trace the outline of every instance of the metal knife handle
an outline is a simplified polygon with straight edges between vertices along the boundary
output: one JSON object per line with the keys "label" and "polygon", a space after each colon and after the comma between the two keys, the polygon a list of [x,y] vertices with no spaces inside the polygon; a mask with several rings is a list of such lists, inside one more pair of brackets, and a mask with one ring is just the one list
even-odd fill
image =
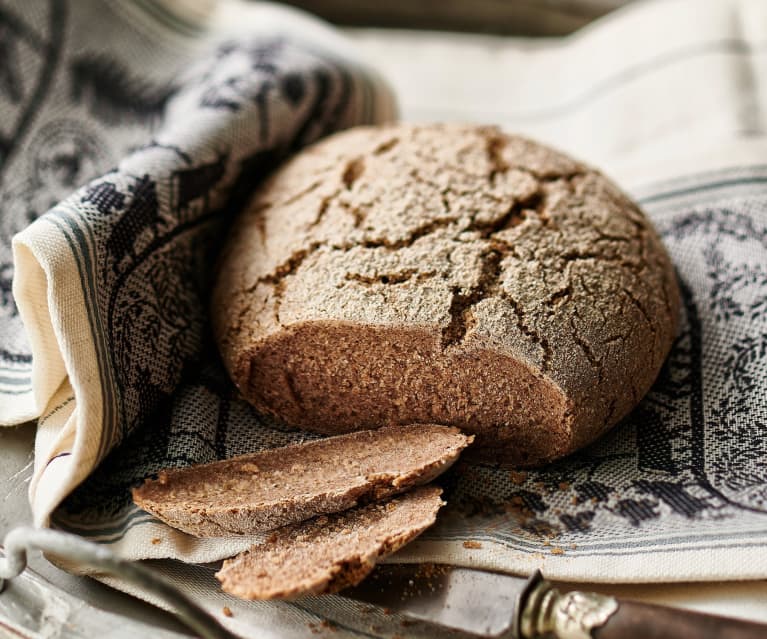
{"label": "metal knife handle", "polygon": [[521,639],[538,639],[544,637],[553,637],[558,639],[767,639],[767,625],[672,608],[621,600],[600,594],[576,591],[562,593],[539,575],[534,576],[522,597],[517,636]]}
{"label": "metal knife handle", "polygon": [[4,541],[5,558],[0,557],[0,593],[3,589],[4,580],[16,577],[25,569],[27,550],[41,550],[81,567],[90,567],[124,579],[165,601],[175,612],[181,622],[203,639],[237,639],[235,635],[226,630],[211,616],[180,591],[149,570],[135,563],[122,559],[103,546],[86,541],[74,535],[47,529],[20,527],[7,534]]}

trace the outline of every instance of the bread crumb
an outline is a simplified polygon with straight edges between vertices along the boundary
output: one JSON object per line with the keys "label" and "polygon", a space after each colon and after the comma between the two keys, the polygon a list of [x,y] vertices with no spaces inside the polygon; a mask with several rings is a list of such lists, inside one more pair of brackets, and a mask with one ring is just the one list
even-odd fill
{"label": "bread crumb", "polygon": [[577,545],[574,543],[572,543],[569,545],[570,549],[574,550],[577,549]]}
{"label": "bread crumb", "polygon": [[551,543],[548,539],[543,541],[543,546],[547,546],[545,547],[551,546]]}
{"label": "bread crumb", "polygon": [[162,539],[157,537],[153,538],[152,537],[151,543],[154,545],[156,545],[162,542]]}
{"label": "bread crumb", "polygon": [[260,468],[255,464],[251,462],[247,462],[239,465],[239,470],[243,472],[254,473],[259,472]]}
{"label": "bread crumb", "polygon": [[431,580],[435,577],[440,577],[448,573],[450,569],[448,566],[430,563],[426,563],[419,565],[416,574],[419,578]]}
{"label": "bread crumb", "polygon": [[467,540],[463,542],[463,547],[469,549],[481,549],[482,547],[482,543],[474,540]]}
{"label": "bread crumb", "polygon": [[560,490],[567,490],[570,488],[570,484],[568,482],[564,481],[562,482],[560,482],[558,486]]}
{"label": "bread crumb", "polygon": [[564,555],[565,553],[564,549],[557,547],[553,547],[550,552],[554,555]]}
{"label": "bread crumb", "polygon": [[227,617],[233,617],[233,613],[229,607],[225,605],[222,609],[222,611],[223,615]]}
{"label": "bread crumb", "polygon": [[516,485],[520,485],[524,483],[527,479],[528,474],[524,471],[511,471],[509,472],[511,482]]}

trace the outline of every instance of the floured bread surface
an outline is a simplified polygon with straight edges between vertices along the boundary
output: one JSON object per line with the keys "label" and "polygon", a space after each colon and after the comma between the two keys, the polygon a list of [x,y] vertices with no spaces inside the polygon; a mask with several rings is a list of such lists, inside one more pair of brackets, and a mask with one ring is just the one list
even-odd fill
{"label": "floured bread surface", "polygon": [[437,512],[443,503],[440,497],[441,489],[434,486],[420,487],[387,502],[376,503],[328,516],[321,516],[303,523],[279,529],[265,543],[258,545],[230,560],[225,561],[222,568],[216,575],[224,591],[244,599],[291,599],[302,595],[332,593],[360,582],[373,568],[377,560],[399,549],[434,523]]}
{"label": "floured bread surface", "polygon": [[491,127],[401,124],[358,128],[332,136],[292,158],[260,188],[250,208],[238,219],[222,259],[212,307],[215,334],[228,370],[242,393],[255,406],[296,427],[332,433],[403,423],[444,423],[477,434],[474,450],[488,458],[514,465],[541,464],[587,444],[627,414],[649,390],[675,338],[679,296],[672,265],[652,226],[636,205],[602,174],[544,146]]}
{"label": "floured bread surface", "polygon": [[429,482],[450,467],[461,452],[472,440],[455,428],[432,425],[396,426],[344,435],[242,456],[223,461],[176,470],[161,471],[157,480],[149,479],[133,491],[134,503],[175,528],[199,537],[252,534],[308,519],[316,515],[342,511],[364,502],[382,499]]}

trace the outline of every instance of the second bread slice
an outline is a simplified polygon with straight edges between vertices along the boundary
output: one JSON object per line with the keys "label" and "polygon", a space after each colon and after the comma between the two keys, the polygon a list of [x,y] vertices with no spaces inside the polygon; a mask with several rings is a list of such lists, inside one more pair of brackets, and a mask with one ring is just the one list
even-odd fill
{"label": "second bread slice", "polygon": [[440,499],[441,489],[436,486],[423,486],[389,501],[378,503],[315,519],[275,531],[268,540],[225,562],[216,576],[224,591],[244,599],[292,599],[303,595],[333,593],[362,581],[372,570],[378,560],[398,550],[434,523],[438,510],[445,503]]}
{"label": "second bread slice", "polygon": [[432,425],[390,426],[373,431],[366,431],[275,449],[179,470],[162,471],[156,480],[149,479],[133,491],[133,499],[137,505],[173,527],[198,537],[210,537],[257,533],[304,520],[317,515],[342,511],[364,502],[379,500],[429,482],[452,465],[460,453],[473,440],[455,428]]}

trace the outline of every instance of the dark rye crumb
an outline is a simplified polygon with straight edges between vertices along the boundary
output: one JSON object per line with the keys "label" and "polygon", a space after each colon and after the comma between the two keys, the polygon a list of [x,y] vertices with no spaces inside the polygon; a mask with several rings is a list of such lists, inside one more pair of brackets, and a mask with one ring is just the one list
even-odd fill
{"label": "dark rye crumb", "polygon": [[440,497],[441,489],[434,486],[422,486],[386,502],[380,502],[311,520],[275,531],[268,540],[225,562],[216,576],[224,591],[244,599],[291,599],[302,595],[330,593],[358,583],[372,570],[377,560],[397,550],[434,523],[437,512],[443,503]]}
{"label": "dark rye crumb", "polygon": [[449,468],[473,438],[463,434],[455,428],[421,424],[388,427],[373,431],[366,431],[269,450],[209,464],[161,472],[157,480],[149,479],[133,491],[134,503],[170,525],[193,535],[202,537],[246,534],[273,529],[310,518],[319,514],[343,511],[358,504],[385,498],[429,482]]}

